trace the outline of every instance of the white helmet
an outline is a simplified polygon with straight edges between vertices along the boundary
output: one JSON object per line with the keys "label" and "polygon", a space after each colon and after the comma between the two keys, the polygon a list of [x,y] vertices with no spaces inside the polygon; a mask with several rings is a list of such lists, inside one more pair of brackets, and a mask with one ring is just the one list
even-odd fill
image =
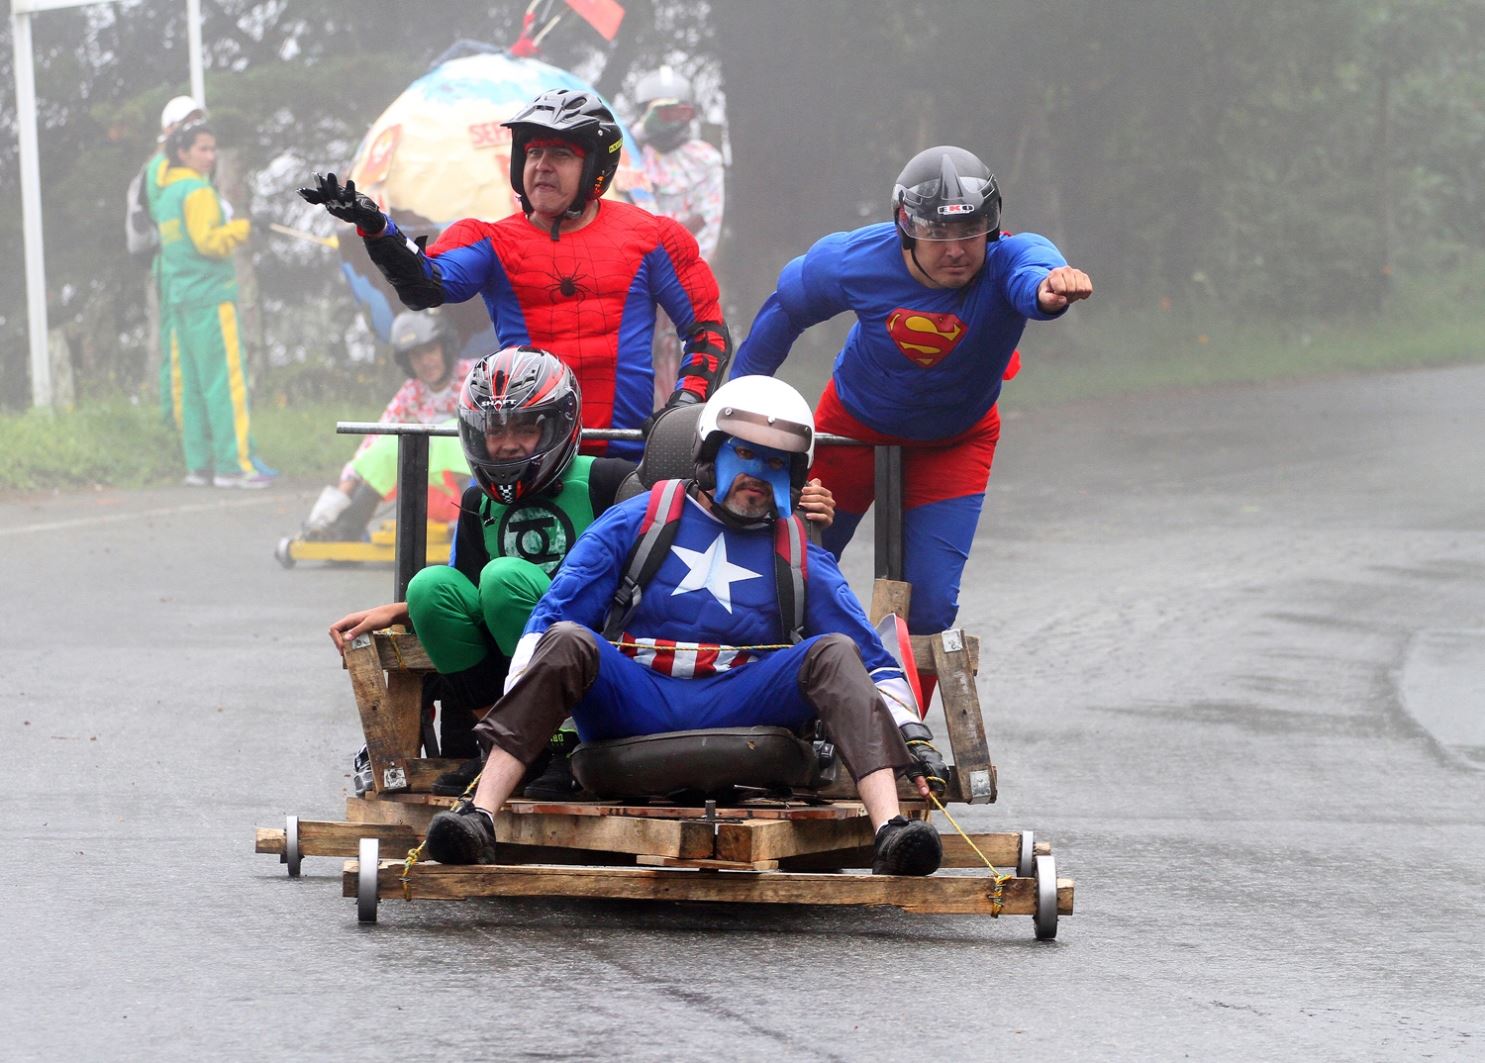
{"label": "white helmet", "polygon": [[[697,434],[694,446],[697,480],[704,489],[718,490],[716,463],[720,447],[730,437],[791,454],[788,488],[796,504],[798,493],[804,485],[814,450],[814,419],[809,404],[798,391],[783,381],[770,376],[753,375],[735,378],[725,383],[708,399],[697,421]],[[725,497],[731,481],[721,486],[720,495]],[[787,512],[781,504],[780,514]]]}
{"label": "white helmet", "polygon": [[161,111],[160,124],[162,132],[166,131],[178,125],[194,114],[199,114],[202,118],[206,118],[206,109],[191,96],[183,95],[171,99]]}
{"label": "white helmet", "polygon": [[642,105],[658,100],[680,103],[695,104],[691,81],[666,64],[642,78],[638,84],[635,95],[638,103]]}

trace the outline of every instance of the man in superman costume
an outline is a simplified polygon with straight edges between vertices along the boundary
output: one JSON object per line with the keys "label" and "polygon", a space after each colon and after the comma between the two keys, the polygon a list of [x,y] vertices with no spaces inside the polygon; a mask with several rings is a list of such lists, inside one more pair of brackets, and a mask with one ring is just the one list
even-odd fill
{"label": "man in superman costume", "polygon": [[[709,400],[697,421],[695,481],[667,481],[609,509],[579,538],[533,611],[511,660],[504,694],[475,729],[489,756],[472,800],[434,818],[427,833],[427,854],[443,863],[493,863],[497,861],[494,817],[564,716],[571,715],[584,742],[693,729],[767,724],[797,729],[821,721],[854,779],[876,833],[876,873],[926,875],[936,870],[942,857],[937,832],[929,823],[901,818],[894,774],[915,775],[922,795],[944,786],[945,767],[915,711],[901,670],[883,646],[829,554],[808,542],[791,505],[803,487],[815,436],[808,404],[793,388],[770,377],[732,379]],[[649,553],[648,575],[635,581],[635,544],[656,542],[662,529],[671,532],[668,548]]]}
{"label": "man in superman costume", "polygon": [[[961,148],[946,146],[927,149],[910,160],[895,183],[893,221],[827,236],[786,266],[739,351],[733,375],[774,373],[804,329],[848,310],[857,316],[815,413],[818,430],[904,448],[904,577],[913,587],[908,629],[929,635],[951,627],[957,613],[959,583],[975,532],[1001,427],[996,401],[1027,320],[1053,320],[1093,291],[1087,273],[1069,266],[1057,248],[1040,235],[1000,233],[1001,197],[994,177],[980,159]],[[814,472],[831,488],[839,507],[834,524],[824,535],[825,546],[838,558],[874,497],[873,454],[871,447],[830,447],[816,460]]]}
{"label": "man in superman costume", "polygon": [[[695,238],[679,224],[623,202],[599,201],[613,180],[623,143],[612,113],[594,93],[563,89],[546,92],[504,125],[511,130],[510,183],[523,209],[495,223],[470,218],[454,222],[425,252],[349,180],[341,187],[334,174],[316,175],[316,187],[299,189],[301,197],[356,225],[370,256],[408,308],[419,310],[481,296],[502,347],[533,346],[553,351],[573,369],[583,393],[583,427],[634,429],[645,426],[653,408],[654,372],[651,355],[657,307],[666,311],[686,349],[668,406],[706,401],[732,354],[715,278],[700,254]],[[640,442],[585,443],[592,452],[638,459]]]}

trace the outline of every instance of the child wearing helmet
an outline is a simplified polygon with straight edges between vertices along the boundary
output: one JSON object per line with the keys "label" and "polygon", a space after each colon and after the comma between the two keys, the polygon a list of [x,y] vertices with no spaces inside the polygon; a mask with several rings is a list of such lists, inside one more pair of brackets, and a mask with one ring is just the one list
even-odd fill
{"label": "child wearing helmet", "polygon": [[[679,730],[766,725],[802,728],[822,721],[851,774],[876,831],[875,873],[926,875],[937,869],[942,854],[932,825],[901,818],[894,774],[914,775],[923,796],[944,783],[945,767],[909,700],[906,682],[828,552],[805,541],[790,496],[802,490],[814,442],[813,419],[806,401],[786,383],[764,376],[730,380],[706,403],[697,422],[694,450],[695,479],[662,481],[649,492],[614,505],[580,538],[534,608],[513,653],[503,695],[475,729],[489,756],[472,801],[434,818],[427,833],[427,855],[444,863],[495,863],[494,816],[544,749],[551,731],[569,714],[583,740],[598,741]],[[658,539],[667,544],[638,561],[635,553]],[[646,582],[633,580],[637,562]]]}
{"label": "child wearing helmet", "polygon": [[[412,624],[444,682],[443,752],[447,756],[474,757],[476,750],[470,733],[476,713],[495,701],[503,688],[509,663],[531,611],[581,534],[615,503],[621,483],[637,466],[628,460],[579,455],[582,395],[573,372],[552,354],[535,348],[514,346],[477,361],[462,384],[458,409],[460,442],[477,483],[464,492],[449,565],[423,568],[409,584],[408,601],[353,612],[331,624],[330,635],[339,650],[360,634],[399,623]],[[800,485],[800,509],[810,521],[827,527],[833,516],[833,498],[818,483]],[[576,740],[558,735],[556,742],[565,755],[552,758],[557,770],[543,781],[549,797],[571,792],[570,773],[564,773],[566,753]],[[477,758],[436,785],[435,792],[461,793],[480,766]]]}
{"label": "child wearing helmet", "polygon": [[[421,312],[405,311],[395,317],[390,333],[394,361],[407,376],[378,419],[380,423],[442,424],[455,418],[461,382],[475,362],[471,359],[456,360],[458,338],[448,319],[438,310]],[[376,509],[397,489],[397,438],[392,436],[366,436],[342,471],[337,484],[323,488],[300,532],[307,539],[336,540],[361,540]],[[450,523],[457,518],[459,498],[470,472],[460,449],[453,441],[438,436],[430,440],[428,498],[428,519]]]}

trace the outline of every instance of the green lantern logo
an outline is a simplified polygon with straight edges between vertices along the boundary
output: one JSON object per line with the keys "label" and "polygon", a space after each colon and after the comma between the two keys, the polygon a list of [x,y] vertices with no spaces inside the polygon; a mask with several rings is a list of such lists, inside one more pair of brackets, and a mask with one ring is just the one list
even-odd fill
{"label": "green lantern logo", "polygon": [[526,560],[540,568],[549,576],[555,573],[568,551],[575,537],[571,518],[557,506],[544,499],[538,499],[507,509],[501,519],[498,532],[502,555]]}

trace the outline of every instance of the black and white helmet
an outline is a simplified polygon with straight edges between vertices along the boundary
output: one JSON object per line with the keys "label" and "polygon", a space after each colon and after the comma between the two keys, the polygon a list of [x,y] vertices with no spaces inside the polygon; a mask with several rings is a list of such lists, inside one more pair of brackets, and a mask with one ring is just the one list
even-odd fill
{"label": "black and white helmet", "polygon": [[927,149],[912,157],[898,177],[893,192],[894,220],[907,247],[915,240],[957,240],[985,234],[992,240],[998,239],[1002,204],[997,182],[989,169],[976,155],[962,148],[947,145]]}
{"label": "black and white helmet", "polygon": [[[517,345],[487,356],[476,363],[464,383],[459,403],[459,433],[465,456],[477,482],[492,499],[508,505],[544,490],[560,480],[576,455],[581,436],[581,393],[571,369],[552,354],[537,348]],[[487,434],[496,434],[510,425],[532,425],[539,431],[534,450],[516,459],[491,458],[486,441]]]}
{"label": "black and white helmet", "polygon": [[526,144],[534,137],[552,135],[578,142],[585,150],[584,168],[576,197],[567,214],[579,215],[587,202],[600,198],[609,188],[617,171],[623,144],[621,130],[612,112],[595,92],[556,88],[543,93],[514,117],[502,124],[513,132],[510,162],[510,185],[519,198],[523,209],[529,214],[531,209],[524,190],[524,169],[526,161]]}

